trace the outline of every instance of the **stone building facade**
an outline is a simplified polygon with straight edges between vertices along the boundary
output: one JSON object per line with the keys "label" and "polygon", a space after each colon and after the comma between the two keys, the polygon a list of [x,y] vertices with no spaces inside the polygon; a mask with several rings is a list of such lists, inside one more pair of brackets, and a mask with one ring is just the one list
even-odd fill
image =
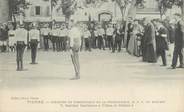
{"label": "stone building facade", "polygon": [[[65,19],[64,15],[62,14],[62,10],[57,11],[58,6],[55,6],[51,12],[51,1],[49,0],[29,0],[29,1],[32,5],[26,11],[25,21],[50,21],[54,20],[59,21],[64,21]],[[121,20],[122,19],[121,12],[117,4],[114,2],[108,1],[110,2],[105,3],[99,7],[92,8],[88,8],[80,9],[75,12],[76,18],[77,19],[80,21],[88,21],[90,16],[91,20],[98,21],[105,19]],[[144,9],[137,9],[137,11],[136,18],[140,18],[148,16],[159,17],[158,5],[156,1],[157,0],[146,0],[146,4]]]}

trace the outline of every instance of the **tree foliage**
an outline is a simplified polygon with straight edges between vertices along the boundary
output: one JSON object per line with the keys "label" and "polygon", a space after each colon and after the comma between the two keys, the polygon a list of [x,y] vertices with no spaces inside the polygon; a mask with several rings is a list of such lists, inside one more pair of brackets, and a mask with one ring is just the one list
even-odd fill
{"label": "tree foliage", "polygon": [[14,28],[15,29],[17,25],[16,18],[16,16],[21,16],[19,15],[25,16],[25,9],[28,9],[31,4],[25,0],[11,0],[7,1],[9,2],[9,15],[11,19],[13,22],[12,24]]}
{"label": "tree foliage", "polygon": [[[60,1],[60,3],[61,3],[59,8],[58,9],[58,10],[62,9],[63,14],[68,18],[79,8],[90,7],[98,7],[102,5],[104,3],[110,1],[116,2],[120,8],[123,16],[125,10],[128,5],[128,4],[132,4],[134,6],[144,6],[144,2],[146,1],[143,0],[52,0],[53,2],[53,6],[58,3],[58,1]],[[82,2],[82,7],[80,4],[79,6],[79,2],[81,4]]]}
{"label": "tree foliage", "polygon": [[51,3],[52,6],[52,10],[54,6],[55,7],[57,5],[59,5],[59,8],[58,6],[56,10],[59,11],[61,9],[62,9],[62,13],[64,14],[66,18],[70,18],[71,15],[74,14],[76,7],[76,1],[78,0],[51,0],[52,4]]}
{"label": "tree foliage", "polygon": [[183,7],[183,5],[184,1],[182,0],[157,0],[159,3],[158,2],[159,6],[160,7],[158,7],[160,11],[161,16],[165,14],[168,8],[169,9],[173,8],[174,4],[175,5],[181,8]]}
{"label": "tree foliage", "polygon": [[64,15],[68,18],[73,14],[74,14],[74,10],[76,6],[75,2],[76,4],[75,0],[61,0],[61,7]]}
{"label": "tree foliage", "polygon": [[172,8],[173,5],[176,5],[180,7],[183,5],[183,0],[156,0],[158,1],[160,5],[162,5],[166,8],[170,8],[168,9]]}
{"label": "tree foliage", "polygon": [[115,1],[117,3],[121,11],[122,15],[122,17],[128,16],[126,15],[124,14],[126,14],[131,10],[134,8],[135,9],[137,7],[144,8],[145,1],[143,0],[112,0]]}
{"label": "tree foliage", "polygon": [[99,7],[104,3],[110,1],[108,0],[83,0],[84,6],[89,7],[87,6]]}
{"label": "tree foliage", "polygon": [[9,0],[10,16],[11,14],[11,16],[14,15],[18,15],[22,14],[24,16],[25,15],[24,10],[28,8],[30,6],[28,5],[32,5],[30,3],[25,0]]}

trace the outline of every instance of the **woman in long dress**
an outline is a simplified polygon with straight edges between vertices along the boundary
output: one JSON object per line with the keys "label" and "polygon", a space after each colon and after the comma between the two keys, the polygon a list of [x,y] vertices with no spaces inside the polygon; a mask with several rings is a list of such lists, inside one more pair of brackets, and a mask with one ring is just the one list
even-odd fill
{"label": "woman in long dress", "polygon": [[143,29],[140,25],[137,20],[135,20],[133,26],[133,30],[130,36],[130,39],[128,47],[128,51],[131,55],[140,56],[140,46],[141,42],[140,44],[140,39],[143,34],[142,33]]}
{"label": "woman in long dress", "polygon": [[134,55],[136,56],[140,56],[141,52],[141,39],[143,35],[143,28],[138,22],[137,20],[134,25],[133,35],[135,36],[134,45]]}
{"label": "woman in long dress", "polygon": [[[133,32],[133,31],[129,33],[130,39],[128,43],[128,49],[127,50],[130,55],[133,55],[134,53],[134,46],[135,36]],[[134,25],[132,26],[134,27]],[[134,29],[135,28],[133,28],[133,29]]]}

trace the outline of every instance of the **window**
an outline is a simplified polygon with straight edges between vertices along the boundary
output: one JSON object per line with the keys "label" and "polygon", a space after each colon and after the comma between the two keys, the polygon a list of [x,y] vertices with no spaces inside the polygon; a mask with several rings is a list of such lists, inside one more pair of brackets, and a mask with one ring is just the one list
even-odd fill
{"label": "window", "polygon": [[99,21],[110,21],[112,18],[112,14],[107,12],[102,12],[104,13],[100,13],[99,16]]}
{"label": "window", "polygon": [[50,6],[47,6],[46,9],[46,15],[47,17],[51,15],[50,12]]}
{"label": "window", "polygon": [[146,0],[148,1],[145,3],[146,8],[158,8],[158,2],[154,0],[148,0],[150,1]]}
{"label": "window", "polygon": [[35,9],[35,15],[41,15],[41,7],[40,6],[36,6]]}

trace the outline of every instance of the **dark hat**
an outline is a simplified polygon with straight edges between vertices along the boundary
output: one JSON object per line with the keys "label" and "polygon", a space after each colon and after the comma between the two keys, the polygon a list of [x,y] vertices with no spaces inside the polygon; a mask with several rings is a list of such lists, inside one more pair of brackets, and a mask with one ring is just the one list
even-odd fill
{"label": "dark hat", "polygon": [[24,26],[24,24],[18,24],[20,28],[23,28]]}
{"label": "dark hat", "polygon": [[177,13],[176,13],[173,15],[180,17],[181,17],[181,14]]}
{"label": "dark hat", "polygon": [[66,24],[64,22],[61,26],[64,27],[62,26],[66,26]]}
{"label": "dark hat", "polygon": [[47,23],[43,25],[45,28],[46,28],[50,25]]}
{"label": "dark hat", "polygon": [[60,25],[58,24],[57,23],[56,28],[60,28]]}
{"label": "dark hat", "polygon": [[32,24],[33,27],[36,27],[37,25],[36,21],[35,23],[34,21]]}

